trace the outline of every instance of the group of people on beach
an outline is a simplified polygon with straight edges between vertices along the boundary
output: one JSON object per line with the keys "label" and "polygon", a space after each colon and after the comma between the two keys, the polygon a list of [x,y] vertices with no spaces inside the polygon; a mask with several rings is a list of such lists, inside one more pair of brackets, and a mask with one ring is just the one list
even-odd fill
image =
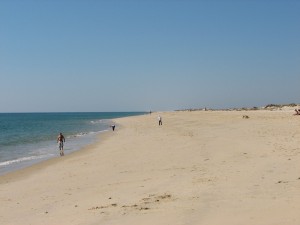
{"label": "group of people on beach", "polygon": [[[62,133],[59,133],[58,137],[57,138],[58,147],[60,152],[60,156],[64,156],[64,146],[65,138]],[[162,126],[162,118],[159,114],[158,119],[159,126]],[[113,132],[115,129],[115,125],[111,125],[110,128],[111,126]],[[297,111],[298,114],[296,115],[300,115],[300,111],[299,109],[299,112]],[[151,110],[150,113],[151,115]]]}
{"label": "group of people on beach", "polygon": [[[61,133],[60,132],[57,138],[58,147],[60,152],[60,156],[64,156],[64,146],[65,138],[63,134]],[[115,129],[115,125],[111,125],[110,127],[111,127],[114,132]]]}
{"label": "group of people on beach", "polygon": [[300,115],[300,109],[295,109],[295,114],[293,115]]}

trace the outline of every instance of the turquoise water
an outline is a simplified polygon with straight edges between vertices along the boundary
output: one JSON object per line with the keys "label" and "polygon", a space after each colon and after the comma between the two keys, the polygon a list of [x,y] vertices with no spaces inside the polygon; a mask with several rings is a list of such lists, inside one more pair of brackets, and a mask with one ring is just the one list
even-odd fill
{"label": "turquoise water", "polygon": [[86,145],[93,143],[98,135],[102,132],[110,130],[111,119],[144,114],[140,112],[96,112],[92,113],[0,113],[0,174],[2,174],[31,165],[40,161],[59,156],[58,145],[57,147],[56,138],[61,131],[66,139],[64,150],[66,154],[78,150]]}

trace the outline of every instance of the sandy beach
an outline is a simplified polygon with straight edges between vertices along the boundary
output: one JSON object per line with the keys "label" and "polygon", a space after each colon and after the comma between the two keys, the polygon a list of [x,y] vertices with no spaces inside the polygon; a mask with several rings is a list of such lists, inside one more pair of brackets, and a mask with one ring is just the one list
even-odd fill
{"label": "sandy beach", "polygon": [[[0,224],[7,225],[122,225],[218,225],[222,224],[235,225],[296,225],[300,223],[300,116],[293,116],[293,109],[288,110],[224,111],[167,112],[161,113],[163,125],[158,127],[157,114],[116,119],[116,132],[110,131],[100,137],[98,143],[64,157],[59,157],[0,177]],[[250,117],[246,119],[242,115]]]}

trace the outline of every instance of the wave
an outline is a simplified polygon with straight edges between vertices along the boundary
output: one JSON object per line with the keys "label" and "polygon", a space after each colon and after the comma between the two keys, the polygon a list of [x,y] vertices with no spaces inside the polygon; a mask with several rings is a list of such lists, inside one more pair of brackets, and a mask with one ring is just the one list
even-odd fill
{"label": "wave", "polygon": [[96,134],[108,131],[108,129],[104,129],[106,130],[96,131],[86,132],[82,132],[69,136],[67,136],[67,140],[69,138],[74,138],[83,137],[83,136]]}
{"label": "wave", "polygon": [[81,132],[72,136],[68,136],[67,138],[74,137],[79,137],[84,136],[88,134],[88,132]]}
{"label": "wave", "polygon": [[93,121],[95,120],[90,121],[90,123],[95,124],[103,123],[103,120],[101,119],[99,120],[97,120]]}
{"label": "wave", "polygon": [[41,155],[39,156],[32,156],[24,157],[12,160],[4,161],[5,162],[0,162],[0,166],[7,166],[12,164],[19,163],[26,161],[37,160],[37,159],[41,159],[51,156],[49,155]]}

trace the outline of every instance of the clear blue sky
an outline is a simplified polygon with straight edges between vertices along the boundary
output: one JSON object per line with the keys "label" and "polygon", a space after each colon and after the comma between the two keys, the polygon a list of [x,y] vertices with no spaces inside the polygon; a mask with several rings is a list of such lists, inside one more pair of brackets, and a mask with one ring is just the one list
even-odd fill
{"label": "clear blue sky", "polygon": [[261,106],[272,103],[300,103],[300,1],[294,0],[206,0],[200,1],[184,0],[135,0],[104,1],[88,0],[0,0],[0,112],[104,111],[124,111],[167,110],[208,107],[215,108]]}

